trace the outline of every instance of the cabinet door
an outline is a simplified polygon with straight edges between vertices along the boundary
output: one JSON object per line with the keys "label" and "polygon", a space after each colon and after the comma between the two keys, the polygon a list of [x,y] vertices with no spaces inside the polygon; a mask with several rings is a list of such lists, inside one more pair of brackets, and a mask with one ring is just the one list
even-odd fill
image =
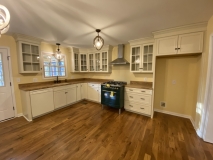
{"label": "cabinet door", "polygon": [[177,54],[177,50],[178,46],[177,48],[178,40],[178,36],[170,36],[172,37],[161,38],[157,39],[157,55],[168,55]]}
{"label": "cabinet door", "polygon": [[87,90],[88,95],[88,99],[94,101],[98,102],[99,100],[98,87],[93,87],[89,85],[88,86],[88,92]]}
{"label": "cabinet door", "polygon": [[78,53],[74,53],[73,57],[74,55],[73,60],[74,58],[74,72],[79,72],[80,71],[79,64],[79,54]]}
{"label": "cabinet door", "polygon": [[80,71],[83,72],[87,72],[88,71],[87,60],[87,54],[80,54]]}
{"label": "cabinet door", "polygon": [[101,55],[101,66],[102,72],[108,72],[108,52],[102,52]]}
{"label": "cabinet door", "polygon": [[67,90],[66,91],[66,104],[70,104],[76,102],[77,100],[76,92],[76,88],[74,87],[75,88],[71,88]]}
{"label": "cabinet door", "polygon": [[78,102],[79,101],[82,99],[81,90],[81,84],[77,84],[76,87],[76,94],[77,98],[76,96]]}
{"label": "cabinet door", "polygon": [[135,47],[131,47],[130,60],[131,60],[130,69],[131,72],[140,72],[142,70],[141,63],[141,46],[133,46]]}
{"label": "cabinet door", "polygon": [[143,71],[141,72],[152,72],[153,60],[153,44],[146,44],[148,45],[143,45],[143,49],[142,60],[142,65]]}
{"label": "cabinet door", "polygon": [[179,35],[178,48],[179,48],[178,53],[179,54],[196,53],[202,53],[203,47],[203,33],[201,32],[197,32],[199,33],[193,33],[181,35]]}
{"label": "cabinet door", "polygon": [[101,70],[101,53],[95,53],[95,70],[96,72],[100,72]]}
{"label": "cabinet door", "polygon": [[81,88],[81,98],[83,99],[87,99],[87,83],[82,83],[80,84]]}
{"label": "cabinet door", "polygon": [[60,90],[62,91],[58,91],[54,92],[54,103],[55,109],[59,108],[66,105],[67,104],[66,99],[66,92],[68,91],[64,90]]}
{"label": "cabinet door", "polygon": [[89,55],[88,53],[89,62],[88,60],[89,66],[89,72],[94,72],[95,69],[94,64],[94,55],[95,54],[91,53]]}

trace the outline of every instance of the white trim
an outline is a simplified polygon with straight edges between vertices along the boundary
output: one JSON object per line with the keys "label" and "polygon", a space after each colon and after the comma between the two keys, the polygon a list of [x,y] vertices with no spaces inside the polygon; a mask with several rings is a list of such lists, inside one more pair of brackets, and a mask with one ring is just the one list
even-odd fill
{"label": "white trim", "polygon": [[29,122],[33,121],[31,120],[30,120],[26,117],[23,115],[24,118]]}
{"label": "white trim", "polygon": [[213,55],[212,57],[213,51],[213,33],[210,35],[210,39],[209,46],[210,47],[209,52],[208,62],[207,75],[206,83],[205,94],[203,108],[202,114],[201,125],[200,129],[199,129],[201,136],[204,140],[209,142],[210,141],[205,138],[207,126],[209,114],[209,108],[212,104],[211,103],[212,91],[211,93],[212,88],[213,72],[212,66],[213,60]]}
{"label": "white trim", "polygon": [[191,116],[187,115],[174,112],[167,111],[156,109],[153,110],[156,112],[158,112],[171,115],[180,117],[189,119],[191,122],[194,128],[195,128],[194,125],[194,121]]}
{"label": "white trim", "polygon": [[22,117],[23,115],[23,113],[20,113],[15,116],[17,117]]}
{"label": "white trim", "polygon": [[15,111],[14,109],[15,117],[17,117],[17,111],[16,100],[15,95],[14,84],[13,79],[12,68],[11,61],[10,48],[9,47],[1,46],[0,45],[0,49],[6,49],[7,51],[7,55],[10,57],[8,62],[9,64],[9,74],[11,83],[12,87],[11,85],[12,97],[13,104]]}

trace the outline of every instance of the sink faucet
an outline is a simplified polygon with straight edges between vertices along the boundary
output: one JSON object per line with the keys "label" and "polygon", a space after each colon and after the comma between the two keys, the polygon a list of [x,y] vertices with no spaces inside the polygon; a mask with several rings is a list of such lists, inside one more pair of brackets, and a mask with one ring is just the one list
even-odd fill
{"label": "sink faucet", "polygon": [[62,82],[58,79],[58,75],[57,78],[54,82],[55,83],[59,83]]}

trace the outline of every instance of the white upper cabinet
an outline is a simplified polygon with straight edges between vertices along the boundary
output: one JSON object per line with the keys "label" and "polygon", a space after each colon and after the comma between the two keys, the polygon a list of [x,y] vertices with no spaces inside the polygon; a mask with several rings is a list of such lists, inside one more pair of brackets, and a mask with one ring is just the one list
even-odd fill
{"label": "white upper cabinet", "polygon": [[37,73],[41,72],[40,61],[40,46],[41,40],[33,37],[29,37],[24,35],[17,34],[15,34],[13,35],[16,40],[18,49],[18,61],[19,73]]}
{"label": "white upper cabinet", "polygon": [[173,36],[169,37],[157,39],[157,55],[164,55],[177,54],[177,49],[176,49],[178,46],[177,47],[178,43],[178,36]]}
{"label": "white upper cabinet", "polygon": [[95,48],[89,49],[83,49],[71,48],[71,64],[71,71],[74,72],[111,72],[111,65],[109,64],[111,61],[111,57],[112,47],[110,46],[105,46],[99,51],[98,52]]}
{"label": "white upper cabinet", "polygon": [[88,72],[88,66],[87,53],[80,53],[80,72]]}
{"label": "white upper cabinet", "polygon": [[153,64],[154,52],[154,38],[144,38],[146,39],[142,39],[134,40],[130,41],[131,48],[130,49],[130,71],[136,73],[151,73],[153,72],[153,68],[154,62]]}
{"label": "white upper cabinet", "polygon": [[157,49],[156,47],[157,52],[157,56],[164,55],[169,55],[182,54],[201,53],[202,53],[203,49],[203,32],[197,32],[195,33],[182,34],[175,36],[173,36],[162,38],[157,39]]}
{"label": "white upper cabinet", "polygon": [[179,35],[179,39],[178,44],[179,48],[178,49],[178,54],[196,53],[202,53],[203,49],[203,32],[197,32],[199,33],[195,33]]}

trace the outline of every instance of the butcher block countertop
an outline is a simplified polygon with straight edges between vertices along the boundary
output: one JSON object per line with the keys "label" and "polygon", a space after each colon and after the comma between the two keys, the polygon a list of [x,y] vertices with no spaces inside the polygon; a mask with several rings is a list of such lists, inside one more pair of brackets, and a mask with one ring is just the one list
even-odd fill
{"label": "butcher block countertop", "polygon": [[42,89],[49,88],[57,87],[62,86],[75,84],[84,83],[94,83],[99,84],[109,81],[113,81],[110,79],[94,79],[86,78],[83,78],[79,79],[69,79],[65,82],[66,81],[62,80],[61,83],[55,83],[52,81],[45,82],[29,83],[23,84],[19,84],[19,89],[25,91],[30,91]]}
{"label": "butcher block countertop", "polygon": [[125,85],[125,87],[134,88],[142,89],[146,89],[153,90],[153,86],[152,88],[153,83],[151,82],[136,81],[130,81],[130,84]]}

